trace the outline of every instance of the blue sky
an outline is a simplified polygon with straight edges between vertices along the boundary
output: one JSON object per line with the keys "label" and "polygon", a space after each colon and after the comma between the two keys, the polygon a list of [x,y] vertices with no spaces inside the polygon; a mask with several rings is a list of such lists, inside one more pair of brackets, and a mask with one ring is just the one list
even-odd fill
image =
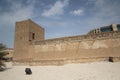
{"label": "blue sky", "polygon": [[45,28],[45,37],[46,39],[53,38],[69,36],[80,35],[86,34],[89,31],[95,28],[103,26],[112,24],[113,23],[120,23],[120,0],[0,0],[0,43],[2,43],[6,45],[7,47],[12,48],[14,47],[14,35],[15,23],[16,21],[20,21],[28,19],[31,19],[44,28]]}

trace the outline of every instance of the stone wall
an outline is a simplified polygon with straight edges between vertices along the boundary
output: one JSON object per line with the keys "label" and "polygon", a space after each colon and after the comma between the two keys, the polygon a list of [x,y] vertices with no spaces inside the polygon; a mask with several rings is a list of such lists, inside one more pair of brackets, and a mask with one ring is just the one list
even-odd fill
{"label": "stone wall", "polygon": [[33,44],[35,45],[31,45],[29,48],[29,51],[32,56],[31,60],[28,60],[33,62],[33,64],[31,63],[29,64],[34,65],[38,65],[36,64],[45,65],[59,65],[69,63],[89,62],[94,61],[104,61],[108,59],[110,57],[116,57],[115,58],[116,60],[114,61],[119,61],[119,59],[117,57],[120,57],[120,39],[120,32],[110,32],[108,33],[104,33],[93,35],[87,35],[77,36],[61,38],[45,40],[46,41],[37,41],[34,43]]}
{"label": "stone wall", "polygon": [[114,57],[114,61],[119,61],[120,53],[120,31],[109,32],[103,33],[89,34],[85,35],[73,36],[60,38],[44,40],[44,29],[32,21],[30,20],[25,20],[27,21],[18,22],[16,23],[15,34],[14,53],[13,57],[14,63],[15,64],[20,64],[39,65],[61,65],[69,63],[78,63],[82,62],[101,61],[107,61],[109,57]]}

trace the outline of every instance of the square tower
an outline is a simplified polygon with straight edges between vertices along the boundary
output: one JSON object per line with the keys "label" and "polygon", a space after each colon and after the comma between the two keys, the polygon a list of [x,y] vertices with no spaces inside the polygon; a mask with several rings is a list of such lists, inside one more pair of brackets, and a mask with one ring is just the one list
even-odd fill
{"label": "square tower", "polygon": [[17,22],[16,23],[15,30],[14,45],[14,51],[13,60],[15,61],[19,61],[24,60],[25,61],[31,59],[31,54],[29,52],[29,46],[33,44],[31,43],[34,43],[34,41],[40,41],[44,40],[44,28],[43,28],[31,20],[29,18],[28,20]]}

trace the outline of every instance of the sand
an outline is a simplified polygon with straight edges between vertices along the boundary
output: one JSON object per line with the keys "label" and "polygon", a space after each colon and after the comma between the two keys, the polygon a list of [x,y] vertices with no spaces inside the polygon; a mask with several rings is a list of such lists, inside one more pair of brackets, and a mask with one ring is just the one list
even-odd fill
{"label": "sand", "polygon": [[[89,63],[73,64],[69,64],[62,66],[12,66],[11,63],[7,63],[7,67],[8,69],[2,72],[0,72],[0,80],[120,80],[120,62],[111,63],[109,62],[92,62],[94,63]],[[32,75],[26,75],[24,70],[26,70],[24,69],[28,67],[31,68],[33,73]]]}

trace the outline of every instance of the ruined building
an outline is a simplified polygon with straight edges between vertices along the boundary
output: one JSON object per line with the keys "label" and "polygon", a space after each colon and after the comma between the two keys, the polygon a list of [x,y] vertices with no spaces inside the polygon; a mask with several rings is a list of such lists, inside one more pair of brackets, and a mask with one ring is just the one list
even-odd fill
{"label": "ruined building", "polygon": [[15,65],[19,65],[23,64],[23,65],[27,64],[32,65],[61,65],[69,63],[92,62],[90,61],[107,61],[109,57],[113,57],[114,62],[115,61],[119,61],[120,59],[120,25],[114,24],[111,25],[106,27],[101,27],[101,28],[90,31],[88,34],[84,35],[74,36],[58,38],[52,39],[50,39],[44,40],[45,32],[44,28],[43,28],[31,20],[30,19],[24,21],[16,22],[15,33],[14,47],[14,51],[13,60]]}

